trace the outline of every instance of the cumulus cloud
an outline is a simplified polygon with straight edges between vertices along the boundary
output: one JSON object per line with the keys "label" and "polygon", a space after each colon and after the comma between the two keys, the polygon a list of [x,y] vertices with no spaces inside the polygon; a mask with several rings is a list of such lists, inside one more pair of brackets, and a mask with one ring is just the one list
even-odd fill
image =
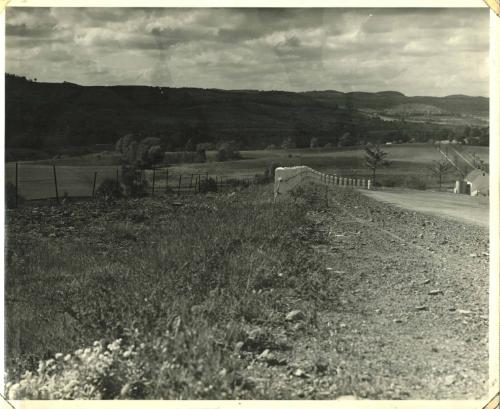
{"label": "cumulus cloud", "polygon": [[337,9],[299,9],[143,8],[16,8],[8,8],[6,22],[6,71],[45,81],[68,81],[88,85],[132,84],[234,89],[279,89],[296,91],[325,89],[374,91],[397,90],[410,95],[444,95],[460,93],[472,95],[488,95],[488,9]]}

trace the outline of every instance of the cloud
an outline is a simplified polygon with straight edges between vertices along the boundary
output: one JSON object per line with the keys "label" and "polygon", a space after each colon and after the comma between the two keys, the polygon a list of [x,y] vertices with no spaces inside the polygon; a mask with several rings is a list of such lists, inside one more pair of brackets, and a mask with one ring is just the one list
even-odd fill
{"label": "cloud", "polygon": [[398,90],[409,95],[443,95],[461,93],[487,96],[488,88],[488,9],[435,9],[345,8],[232,9],[210,8],[8,8],[6,22],[6,71],[46,81],[67,81],[85,84],[134,84],[236,89],[280,89],[297,91],[317,89],[325,89],[378,91],[388,89]]}

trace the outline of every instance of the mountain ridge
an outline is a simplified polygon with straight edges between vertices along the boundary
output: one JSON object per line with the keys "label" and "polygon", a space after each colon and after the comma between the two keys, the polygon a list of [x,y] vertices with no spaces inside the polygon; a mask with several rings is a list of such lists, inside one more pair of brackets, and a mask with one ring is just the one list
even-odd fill
{"label": "mountain ridge", "polygon": [[[488,117],[488,99],[483,97],[408,97],[397,91],[381,91],[376,93],[356,92],[345,93],[333,90],[304,92],[206,89],[190,87],[179,88],[135,85],[91,86],[68,83],[37,82],[6,74],[6,147],[39,148],[43,146],[77,146],[115,142],[126,133],[136,133],[160,137],[164,142],[165,149],[181,149],[190,138],[194,143],[208,142],[215,143],[222,140],[237,140],[242,147],[263,148],[271,144],[278,145],[286,138],[292,137],[298,147],[308,146],[311,137],[319,137],[321,144],[358,143],[381,139],[396,140],[405,137],[424,141],[443,130],[441,126],[432,123],[433,117],[427,118],[427,124],[413,124],[396,119],[391,123],[375,116],[367,117],[363,110],[382,113],[388,108],[410,103],[436,106],[436,112],[446,111],[456,120],[466,116],[478,115]],[[347,134],[351,135],[347,142],[340,139]]]}

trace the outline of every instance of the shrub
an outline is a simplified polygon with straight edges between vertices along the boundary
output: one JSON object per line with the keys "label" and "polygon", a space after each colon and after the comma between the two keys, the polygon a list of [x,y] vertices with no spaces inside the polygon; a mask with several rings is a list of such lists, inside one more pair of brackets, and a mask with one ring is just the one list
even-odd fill
{"label": "shrub", "polygon": [[200,180],[199,187],[199,193],[217,192],[217,184],[214,178],[210,178],[206,179]]}
{"label": "shrub", "polygon": [[123,188],[117,180],[113,178],[105,178],[100,184],[95,193],[96,198],[101,198],[105,200],[117,199],[123,197]]}
{"label": "shrub", "polygon": [[233,159],[241,159],[241,155],[239,151],[235,150],[237,149],[237,144],[233,141],[229,141],[231,142],[224,142],[219,144],[217,153],[216,154],[216,161],[220,161],[219,162],[228,160]]}
{"label": "shrub", "polygon": [[228,155],[226,149],[222,148],[218,150],[216,154],[216,161],[221,162],[228,160]]}
{"label": "shrub", "polygon": [[[16,207],[16,189],[14,184],[10,182],[7,182],[5,186],[5,203],[7,208],[12,209]],[[17,197],[17,204],[20,204],[24,202],[24,197],[18,194]]]}
{"label": "shrub", "polygon": [[291,149],[296,147],[296,145],[292,138],[290,137],[286,138],[285,138],[282,143],[281,146],[282,149]]}
{"label": "shrub", "polygon": [[136,166],[124,165],[122,168],[122,181],[125,187],[125,192],[127,196],[134,197],[143,197],[147,195],[147,189],[148,185],[146,180],[142,178],[141,173]]}

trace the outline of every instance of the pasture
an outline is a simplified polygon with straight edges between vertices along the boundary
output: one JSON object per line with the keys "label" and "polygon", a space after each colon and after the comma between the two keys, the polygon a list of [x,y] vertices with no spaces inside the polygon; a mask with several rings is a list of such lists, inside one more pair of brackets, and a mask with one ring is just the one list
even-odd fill
{"label": "pasture", "polygon": [[[329,150],[320,149],[261,150],[241,151],[242,159],[216,163],[214,151],[207,152],[207,163],[197,163],[176,164],[168,167],[171,175],[186,175],[182,183],[188,184],[190,175],[195,174],[206,174],[210,176],[241,177],[252,177],[257,174],[261,175],[273,162],[285,166],[306,165],[323,172],[349,177],[368,177],[372,174],[365,165],[363,148],[359,147],[348,147]],[[119,168],[117,155],[112,152],[101,152],[78,157],[65,157],[51,161],[19,162],[19,194],[28,199],[37,199],[55,197],[52,163],[56,165],[60,197],[66,192],[68,196],[91,196],[92,192],[94,173],[97,172],[97,187],[104,178],[116,178],[116,173]],[[377,179],[382,185],[390,187],[408,187],[423,186],[427,189],[438,189],[437,178],[431,174],[430,167],[434,161],[443,160],[440,154],[432,144],[403,144],[401,145],[386,145],[382,148],[388,153],[386,159],[390,162],[389,166],[380,168],[377,172]],[[488,147],[470,146],[463,146],[463,150],[488,162]],[[456,172],[449,172],[443,179],[444,187],[450,190],[458,176]],[[15,163],[6,163],[6,182],[15,182]],[[165,187],[165,173],[159,173],[156,182],[158,189]],[[152,183],[152,171],[146,171],[146,177]],[[172,180],[168,182],[176,187],[177,180]]]}

